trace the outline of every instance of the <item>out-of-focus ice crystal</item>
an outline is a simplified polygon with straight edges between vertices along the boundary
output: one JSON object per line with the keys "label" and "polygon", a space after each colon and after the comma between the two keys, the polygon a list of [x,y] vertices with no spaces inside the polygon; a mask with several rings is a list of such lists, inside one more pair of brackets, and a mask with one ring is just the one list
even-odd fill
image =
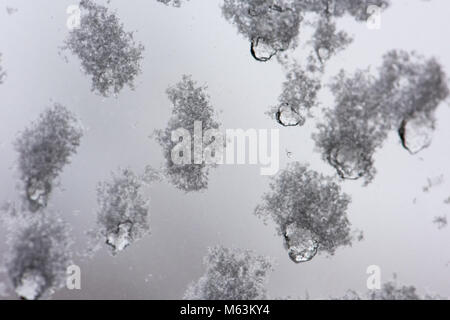
{"label": "out-of-focus ice crystal", "polygon": [[433,223],[435,223],[437,225],[438,229],[442,229],[446,227],[448,223],[447,218],[444,214],[443,216],[436,216],[433,221]]}
{"label": "out-of-focus ice crystal", "polygon": [[[182,0],[157,0],[157,1],[162,3],[166,5],[168,5],[179,8],[182,4]],[[185,0],[187,1],[189,0]]]}
{"label": "out-of-focus ice crystal", "polygon": [[46,282],[45,278],[43,277],[41,273],[35,270],[29,272],[25,272],[20,281],[20,282],[16,288],[16,293],[21,297],[26,300],[34,300],[40,296],[44,289]]}
{"label": "out-of-focus ice crystal", "polygon": [[18,12],[18,9],[13,7],[8,7],[7,5],[6,10],[8,14],[8,15],[12,15]]}
{"label": "out-of-focus ice crystal", "polygon": [[377,290],[371,290],[365,293],[361,294],[355,291],[350,290],[342,297],[338,298],[338,300],[403,300],[448,300],[448,298],[442,297],[438,295],[434,294],[430,294],[420,295],[416,287],[412,286],[400,285],[395,280],[387,282],[382,285],[381,289]]}
{"label": "out-of-focus ice crystal", "polygon": [[0,52],[0,84],[2,84],[4,79],[6,77],[6,73],[7,72],[3,71],[1,64],[2,60],[2,55]]}

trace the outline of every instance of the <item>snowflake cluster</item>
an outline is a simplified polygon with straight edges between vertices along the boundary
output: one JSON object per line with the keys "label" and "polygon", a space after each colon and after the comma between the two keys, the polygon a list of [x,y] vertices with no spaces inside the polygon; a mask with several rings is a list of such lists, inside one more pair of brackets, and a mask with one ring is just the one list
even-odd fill
{"label": "snowflake cluster", "polygon": [[102,239],[109,247],[113,256],[121,251],[147,234],[150,230],[149,221],[149,200],[143,195],[143,190],[148,183],[144,178],[137,175],[129,169],[120,169],[118,173],[113,174],[112,180],[100,183],[97,190],[97,199],[99,207],[97,214],[97,222]]}
{"label": "snowflake cluster", "polygon": [[297,47],[300,28],[307,25],[313,26],[315,30],[314,35],[309,42],[322,62],[329,59],[334,54],[346,46],[352,41],[345,32],[336,30],[335,19],[347,14],[353,17],[358,21],[368,20],[369,15],[367,11],[369,5],[376,5],[384,10],[390,3],[386,0],[365,0],[357,1],[345,0],[341,1],[327,0],[312,0],[306,1],[284,0],[225,0],[222,9],[225,19],[236,25],[238,32],[245,36],[251,43],[251,53],[256,60],[265,62],[269,60],[279,52]]}
{"label": "snowflake cluster", "polygon": [[282,92],[279,97],[279,106],[272,107],[268,114],[270,115],[274,115],[278,123],[284,126],[302,126],[306,120],[306,116],[313,107],[317,106],[317,95],[321,87],[321,82],[317,74],[310,70],[306,70],[300,65],[296,63],[290,66],[286,75],[286,80],[282,85]]}
{"label": "snowflake cluster", "polygon": [[267,295],[265,287],[267,280],[268,274],[272,269],[272,263],[270,259],[266,257],[257,255],[253,252],[248,250],[235,249],[231,249],[220,246],[209,248],[208,255],[203,259],[206,266],[206,272],[197,282],[190,284],[184,295],[184,299],[191,300],[256,300],[267,299]]}
{"label": "snowflake cluster", "polygon": [[[205,87],[198,86],[191,76],[184,75],[181,81],[167,90],[167,94],[173,105],[172,116],[165,130],[161,130],[156,132],[157,139],[163,150],[166,161],[166,175],[171,182],[178,188],[187,192],[206,189],[208,185],[208,179],[209,169],[215,165],[207,164],[203,161],[200,165],[192,161],[188,164],[177,164],[173,162],[172,155],[175,146],[179,141],[172,141],[172,133],[181,128],[188,131],[191,137],[195,137],[194,128],[194,122],[201,122],[203,131],[210,129],[218,129],[220,125],[215,119],[215,112],[209,101],[209,97]],[[192,144],[191,156],[200,151],[194,149],[194,144]],[[203,145],[210,143],[203,141]]]}
{"label": "snowflake cluster", "polygon": [[331,179],[311,170],[306,166],[295,161],[271,180],[270,191],[263,196],[263,201],[255,210],[256,215],[265,218],[270,218],[276,223],[279,234],[284,238],[284,242],[290,258],[297,263],[309,261],[318,253],[325,252],[332,255],[338,247],[351,245],[353,238],[347,214],[347,208],[351,198],[342,192],[340,186]]}
{"label": "snowflake cluster", "polygon": [[68,227],[57,217],[52,213],[44,213],[38,216],[34,216],[27,212],[21,212],[20,215],[15,217],[13,225],[14,227],[10,236],[6,267],[9,278],[16,293],[22,299],[32,300],[49,297],[53,292],[65,285],[67,268],[71,263],[70,247],[72,243],[68,235],[69,231]]}
{"label": "snowflake cluster", "polygon": [[30,211],[34,212],[46,206],[53,187],[54,181],[62,171],[65,165],[69,163],[70,158],[76,151],[83,133],[82,128],[75,116],[63,106],[56,103],[53,107],[46,109],[40,116],[39,120],[33,123],[21,133],[15,143],[15,148],[19,154],[18,163],[18,167],[25,191],[25,201],[28,203]]}
{"label": "snowflake cluster", "polygon": [[118,94],[126,84],[133,89],[134,87],[134,80],[140,72],[140,67],[144,48],[142,44],[135,42],[133,32],[126,32],[116,15],[109,12],[107,8],[94,3],[90,0],[81,0],[80,5],[82,15],[79,27],[71,31],[65,44],[65,48],[69,50],[80,59],[84,72],[92,77],[92,90],[97,92],[104,96],[108,96],[112,94]]}
{"label": "snowflake cluster", "polygon": [[335,98],[336,106],[326,111],[325,122],[318,125],[319,132],[313,136],[325,160],[336,169],[337,173],[344,179],[358,179],[363,178],[366,184],[373,179],[376,171],[374,167],[373,156],[377,148],[381,146],[391,130],[396,130],[401,138],[403,146],[412,153],[416,153],[429,145],[434,127],[434,113],[439,104],[447,98],[449,91],[446,81],[446,77],[439,63],[434,59],[427,60],[415,54],[402,51],[390,51],[385,55],[377,77],[372,76],[368,70],[359,70],[353,76],[349,76],[343,71],[336,77],[330,86]]}

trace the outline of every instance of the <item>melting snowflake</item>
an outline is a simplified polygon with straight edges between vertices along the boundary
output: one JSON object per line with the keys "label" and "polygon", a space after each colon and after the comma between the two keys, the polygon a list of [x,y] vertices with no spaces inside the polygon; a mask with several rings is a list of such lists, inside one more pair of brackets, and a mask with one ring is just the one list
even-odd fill
{"label": "melting snowflake", "polygon": [[72,155],[76,153],[77,147],[79,146],[83,131],[80,124],[73,114],[60,104],[55,104],[52,108],[46,109],[40,116],[38,121],[33,123],[21,133],[15,144],[15,148],[19,154],[18,165],[20,176],[25,188],[25,199],[29,205],[29,210],[34,212],[46,206],[53,187],[53,182],[63,170],[64,166],[68,164]]}
{"label": "melting snowflake", "polygon": [[264,218],[270,218],[276,223],[278,232],[283,238],[290,258],[297,263],[311,260],[317,253],[322,252],[333,254],[338,247],[351,245],[353,238],[346,212],[350,199],[331,178],[326,177],[308,169],[307,166],[294,162],[272,179],[269,192],[264,195],[262,204],[255,209],[255,214]]}
{"label": "melting snowflake", "polygon": [[143,194],[143,189],[147,184],[142,177],[136,175],[129,169],[120,169],[118,173],[114,174],[111,181],[100,183],[97,192],[97,196],[99,207],[97,218],[100,233],[111,252],[114,255],[123,250],[133,243],[140,239],[148,233],[150,228],[148,220],[149,218],[149,203]]}
{"label": "melting snowflake", "polygon": [[33,300],[50,296],[56,290],[65,285],[67,267],[71,264],[71,258],[70,249],[71,241],[68,235],[68,227],[58,218],[52,214],[44,213],[38,216],[31,216],[26,212],[22,212],[15,219],[9,240],[10,248],[7,258],[7,271],[12,284],[17,295],[22,299]]}

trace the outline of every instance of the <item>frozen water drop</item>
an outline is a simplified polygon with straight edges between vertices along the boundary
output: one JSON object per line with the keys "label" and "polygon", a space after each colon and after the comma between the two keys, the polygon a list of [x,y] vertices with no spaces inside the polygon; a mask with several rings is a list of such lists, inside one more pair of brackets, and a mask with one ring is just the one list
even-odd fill
{"label": "frozen water drop", "polygon": [[119,225],[116,230],[115,230],[108,234],[106,243],[112,247],[115,253],[116,252],[121,251],[123,250],[131,244],[132,240],[131,235],[132,223],[130,222],[120,223]]}
{"label": "frozen water drop", "polygon": [[285,103],[281,105],[276,114],[276,119],[278,123],[284,126],[300,126],[304,124],[305,120],[300,114],[286,103]]}
{"label": "frozen water drop", "polygon": [[42,294],[44,286],[45,286],[46,282],[45,278],[37,271],[28,271],[22,276],[20,284],[16,288],[16,293],[22,298],[28,300],[34,300],[38,298]]}
{"label": "frozen water drop", "polygon": [[341,148],[335,149],[330,159],[330,163],[335,167],[339,175],[344,179],[353,180],[357,180],[365,174],[365,167],[363,163],[362,155],[357,149],[347,146],[342,146]]}
{"label": "frozen water drop", "polygon": [[298,227],[295,223],[291,223],[293,224],[288,225],[285,232],[285,244],[288,251],[288,254],[292,261],[296,263],[300,263],[310,261],[316,255],[318,250],[319,244],[311,232],[302,228]]}
{"label": "frozen water drop", "polygon": [[252,41],[251,44],[251,53],[254,58],[258,61],[265,62],[270,60],[276,54],[278,50],[275,49],[262,39],[260,38],[256,38],[258,39]]}
{"label": "frozen water drop", "polygon": [[320,47],[322,48],[317,49],[317,53],[320,60],[323,61],[328,60],[330,57],[330,50],[324,47]]}
{"label": "frozen water drop", "polygon": [[434,129],[433,121],[422,116],[417,117],[413,117],[408,120],[403,120],[400,128],[398,132],[402,142],[403,147],[408,150],[411,154],[415,154],[426,148],[430,146]]}

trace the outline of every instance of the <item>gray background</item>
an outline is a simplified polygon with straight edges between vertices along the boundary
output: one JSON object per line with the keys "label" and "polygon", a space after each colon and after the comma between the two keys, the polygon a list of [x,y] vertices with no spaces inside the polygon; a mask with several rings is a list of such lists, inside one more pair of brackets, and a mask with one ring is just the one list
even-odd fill
{"label": "gray background", "polygon": [[[192,0],[179,9],[164,6],[155,0],[111,1],[110,7],[116,10],[127,30],[138,30],[134,37],[146,46],[142,68],[135,91],[124,89],[118,98],[105,99],[90,92],[90,79],[79,70],[80,62],[68,53],[69,64],[57,53],[68,33],[66,8],[76,1],[26,0],[0,0],[0,50],[8,77],[0,89],[0,201],[17,198],[15,165],[16,155],[11,144],[17,134],[54,101],[64,104],[80,117],[87,129],[78,153],[60,176],[61,187],[53,194],[51,205],[72,225],[76,251],[85,248],[87,239],[83,233],[94,225],[96,208],[95,189],[98,182],[109,178],[110,172],[120,166],[129,166],[139,172],[148,164],[158,168],[163,160],[160,148],[149,136],[154,129],[164,128],[170,116],[170,105],[164,89],[180,80],[182,74],[190,74],[201,84],[207,84],[213,106],[219,110],[223,128],[279,128],[264,113],[277,102],[285,72],[275,60],[265,64],[254,61],[249,54],[249,44],[221,15],[218,0]],[[340,248],[333,257],[318,256],[308,263],[297,265],[290,261],[273,224],[265,224],[251,213],[268,186],[268,178],[260,175],[258,166],[221,166],[210,175],[210,188],[205,192],[187,195],[164,182],[155,184],[148,193],[152,199],[151,218],[152,233],[115,258],[102,249],[92,260],[76,261],[82,269],[82,291],[62,289],[53,297],[73,299],[127,298],[146,299],[175,299],[181,297],[188,284],[203,274],[202,258],[208,247],[217,244],[251,249],[277,259],[276,269],[271,275],[268,289],[272,297],[284,296],[322,298],[342,295],[348,289],[366,291],[366,268],[373,264],[381,266],[382,282],[390,280],[396,271],[400,283],[416,285],[421,293],[434,292],[450,297],[450,272],[449,227],[439,231],[432,221],[435,216],[446,214],[450,207],[442,202],[450,195],[447,182],[426,193],[421,192],[427,178],[443,175],[450,177],[449,165],[450,109],[443,103],[437,111],[438,122],[432,146],[417,156],[410,156],[400,145],[398,137],[393,133],[376,155],[377,176],[372,184],[364,188],[360,182],[345,182],[344,189],[354,197],[348,213],[353,226],[364,231],[366,239],[350,248]],[[348,18],[341,19],[338,25],[356,38],[351,46],[328,63],[325,80],[343,68],[349,71],[371,65],[374,70],[387,50],[398,48],[436,56],[450,75],[450,48],[448,41],[450,2],[443,0],[425,1],[395,0],[391,8],[382,14],[382,30],[370,30]],[[310,163],[312,168],[328,174],[335,174],[321,159],[310,137],[317,119],[309,119],[302,128],[281,128],[280,155],[281,169],[289,161],[297,160]],[[323,90],[320,101],[325,108],[332,103],[329,91]],[[0,226],[0,254],[5,251],[5,229]],[[304,43],[300,34],[300,48],[293,55],[301,60]],[[6,6],[19,8],[13,16],[6,13]],[[294,153],[291,159],[286,156],[285,149]]]}

